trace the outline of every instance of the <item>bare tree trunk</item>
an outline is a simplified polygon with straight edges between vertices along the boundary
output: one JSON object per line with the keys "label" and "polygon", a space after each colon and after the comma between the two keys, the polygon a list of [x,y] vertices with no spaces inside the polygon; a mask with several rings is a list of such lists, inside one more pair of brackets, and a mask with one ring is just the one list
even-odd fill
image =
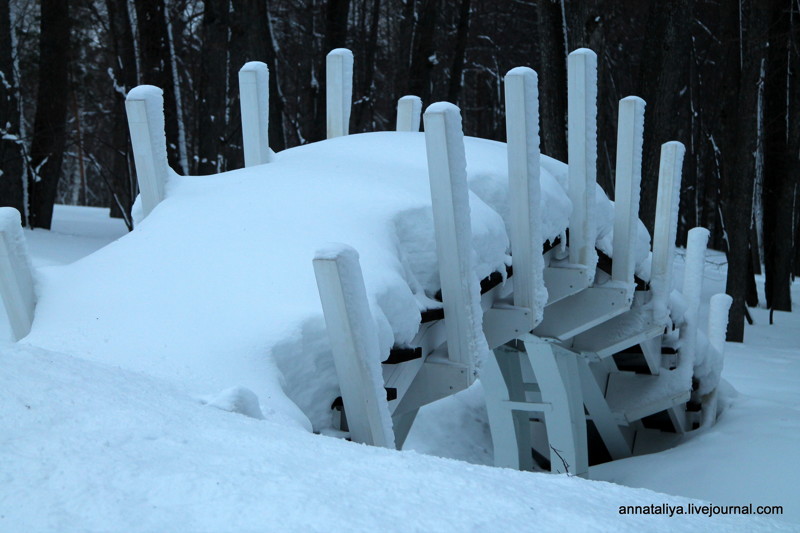
{"label": "bare tree trunk", "polygon": [[276,152],[287,148],[287,142],[284,124],[285,103],[281,85],[281,73],[279,69],[279,54],[280,50],[274,30],[270,13],[270,0],[258,3],[262,12],[258,19],[266,29],[265,37],[264,60],[268,65],[270,72],[269,80],[270,94],[269,125],[269,137],[270,145]]}
{"label": "bare tree trunk", "polygon": [[795,177],[795,186],[793,194],[794,199],[793,208],[794,215],[793,226],[793,238],[794,260],[793,277],[800,276],[800,178],[796,178],[800,172],[800,120],[800,7],[791,2],[790,15],[790,27],[789,42],[790,52],[788,62],[791,74],[788,87],[789,103],[788,109],[789,137],[789,151],[795,156],[790,161],[791,171]]}
{"label": "bare tree trunk", "polygon": [[431,74],[434,64],[432,60],[435,52],[433,40],[440,8],[441,0],[418,0],[417,20],[414,28],[412,44],[411,48],[412,52],[409,65],[407,87],[406,94],[411,94],[419,96],[426,103],[430,102],[431,96]]}
{"label": "bare tree trunk", "polygon": [[537,4],[537,22],[540,56],[539,71],[540,99],[541,141],[543,153],[561,161],[567,162],[567,72],[566,67],[567,47],[565,31],[566,22],[563,17],[561,0],[540,0]]}
{"label": "bare tree trunk", "polygon": [[168,159],[170,167],[177,170],[182,168],[179,146],[179,133],[177,103],[175,96],[175,82],[171,65],[172,53],[170,49],[168,31],[166,21],[166,10],[164,0],[135,0],[141,67],[141,83],[157,86],[163,90],[166,134]]}
{"label": "bare tree trunk", "polygon": [[639,216],[652,236],[654,229],[660,155],[660,145],[667,141],[678,140],[688,145],[687,132],[680,120],[679,116],[688,116],[679,109],[681,102],[680,94],[689,83],[688,75],[689,71],[690,47],[689,0],[677,0],[667,3],[657,0],[651,0],[646,27],[648,32],[642,52],[638,94],[647,101],[643,151],[642,185]]}
{"label": "bare tree trunk", "polygon": [[741,0],[741,7],[725,3],[722,7],[723,42],[732,43],[727,55],[726,79],[730,85],[734,86],[733,80],[738,80],[738,87],[732,88],[728,96],[730,105],[726,107],[720,126],[724,129],[726,142],[722,149],[723,161],[723,204],[724,228],[728,241],[728,271],[726,292],[734,298],[729,317],[727,341],[742,342],[744,338],[745,301],[749,270],[751,265],[749,239],[752,216],[753,185],[756,171],[758,144],[758,85],[766,59],[766,39],[769,13],[763,2],[752,0]]}
{"label": "bare tree trunk", "polygon": [[334,48],[346,47],[347,29],[347,23],[350,5],[350,0],[328,0],[327,4],[326,15],[325,54]]}
{"label": "bare tree trunk", "polygon": [[[228,72],[228,63],[229,45],[228,41],[229,25],[229,0],[205,0],[202,20],[203,36],[198,87],[198,156],[197,173],[202,175],[213,174],[226,170],[224,145],[228,126],[225,119],[229,114],[224,111],[229,104],[226,92],[228,76],[232,82],[236,74]],[[231,39],[242,39],[244,35],[232,34]],[[232,65],[234,72],[243,65]]]}
{"label": "bare tree trunk", "polygon": [[455,49],[448,88],[447,100],[457,105],[462,86],[462,77],[468,33],[469,33],[470,18],[471,0],[461,0],[460,5],[458,24],[457,28]]}
{"label": "bare tree trunk", "polygon": [[62,173],[61,169],[66,138],[68,70],[70,47],[70,26],[68,0],[41,0],[41,21],[39,81],[33,139],[31,145],[31,165],[33,172],[29,185],[29,224],[33,227],[50,228],[58,183]]}
{"label": "bare tree trunk", "polygon": [[114,77],[111,84],[114,102],[113,117],[112,148],[113,152],[112,171],[108,184],[112,198],[110,213],[112,217],[125,219],[127,226],[132,229],[131,208],[137,192],[137,185],[131,170],[133,166],[131,149],[129,144],[125,103],[127,92],[137,85],[137,69],[132,28],[126,0],[106,0],[105,4],[109,18],[109,34],[114,52],[114,64],[111,71]]}
{"label": "bare tree trunk", "polygon": [[790,152],[789,133],[788,64],[791,3],[784,0],[770,0],[772,14],[769,37],[769,55],[766,73],[764,126],[765,130],[764,158],[763,213],[764,235],[765,286],[767,308],[783,311],[791,311],[791,296],[790,291],[792,268],[793,207],[796,178],[797,163],[792,169],[792,159],[797,160],[797,152]]}
{"label": "bare tree trunk", "polygon": [[12,53],[12,29],[8,1],[0,1],[0,205],[14,207],[22,214],[25,223],[24,193],[25,165],[23,144],[24,140],[20,138],[20,114],[17,96],[18,86],[14,69],[14,59]]}
{"label": "bare tree trunk", "polygon": [[[376,93],[374,85],[376,53],[378,48],[378,32],[380,21],[381,0],[372,0],[371,14],[368,33],[365,34],[363,68],[357,69],[363,72],[361,89],[359,97],[360,105],[354,105],[353,112],[354,127],[359,131],[369,131],[373,129]],[[366,10],[364,9],[363,17],[366,18]]]}

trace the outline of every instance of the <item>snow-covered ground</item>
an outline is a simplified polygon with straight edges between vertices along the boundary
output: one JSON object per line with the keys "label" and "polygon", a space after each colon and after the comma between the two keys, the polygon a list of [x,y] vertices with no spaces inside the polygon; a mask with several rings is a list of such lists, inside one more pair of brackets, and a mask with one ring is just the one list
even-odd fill
{"label": "snow-covered ground", "polygon": [[[0,344],[0,531],[133,530],[205,531],[286,530],[506,531],[511,529],[553,531],[747,531],[800,530],[797,447],[800,435],[800,318],[795,314],[777,314],[774,327],[758,309],[744,345],[727,345],[725,410],[716,426],[688,436],[678,448],[591,468],[591,477],[615,484],[540,473],[524,473],[483,466],[491,463],[491,442],[479,385],[422,410],[402,453],[369,447],[308,433],[307,410],[302,412],[279,391],[287,382],[253,386],[242,370],[264,368],[260,379],[285,379],[296,385],[312,377],[332,380],[331,368],[284,363],[283,374],[259,360],[229,371],[235,359],[270,348],[248,337],[256,328],[301,340],[282,348],[284,358],[320,351],[318,334],[325,327],[312,319],[297,331],[280,327],[295,310],[291,305],[262,317],[224,316],[203,302],[244,302],[251,313],[264,291],[281,291],[282,279],[268,279],[262,288],[232,278],[221,284],[218,273],[242,267],[244,281],[268,265],[269,253],[241,247],[265,226],[257,211],[242,215],[224,183],[210,179],[180,183],[182,195],[171,198],[173,212],[155,213],[131,235],[74,265],[62,267],[126,234],[123,223],[108,219],[106,210],[59,207],[53,231],[25,232],[45,297],[40,302],[32,336],[18,344]],[[402,167],[405,182],[393,185],[391,204],[403,203],[405,216],[389,220],[379,207],[352,226],[378,249],[393,241],[404,264],[377,264],[384,259],[362,255],[368,287],[419,283],[418,301],[424,302],[429,282],[421,276],[431,259],[402,239],[425,214],[424,167]],[[494,143],[470,141],[484,165],[472,163],[471,187],[480,199],[471,198],[475,239],[496,239],[503,230],[483,204],[504,212],[491,168],[501,155]],[[783,505],[785,515],[775,518],[716,516],[620,516],[620,505],[689,505],[686,496],[721,505]],[[264,195],[282,184],[261,184],[244,171],[225,175],[250,193],[252,207],[285,210],[285,198],[264,206]],[[722,257],[710,255],[704,297],[721,290],[725,273]],[[355,204],[332,215],[338,230],[358,202],[375,203],[377,187],[364,180]],[[275,240],[285,244],[307,229],[286,224],[269,228]],[[483,268],[488,272],[502,262],[504,251],[484,242]],[[556,188],[563,165],[548,162],[545,188]],[[382,179],[368,155],[359,166],[368,178]],[[243,235],[212,232],[233,217]],[[325,397],[297,397],[291,399],[307,407]],[[309,268],[313,250],[289,250],[300,255]],[[391,301],[376,301],[372,307],[392,313]],[[178,330],[194,319],[206,320],[190,331]],[[211,198],[224,208],[216,212],[203,208]],[[321,199],[333,189],[324,184],[314,193]],[[227,344],[207,345],[223,331]],[[394,146],[398,166],[409,159]],[[180,219],[194,207],[201,207],[193,219]],[[558,198],[551,196],[549,208],[558,212]],[[175,241],[188,243],[180,249],[166,248]],[[330,173],[330,161],[319,161],[320,168]],[[184,268],[187,283],[175,285]],[[800,299],[800,284],[794,284],[794,299]],[[169,235],[153,231],[160,223]],[[549,237],[564,228],[554,224]],[[120,316],[131,323],[113,323]]]}

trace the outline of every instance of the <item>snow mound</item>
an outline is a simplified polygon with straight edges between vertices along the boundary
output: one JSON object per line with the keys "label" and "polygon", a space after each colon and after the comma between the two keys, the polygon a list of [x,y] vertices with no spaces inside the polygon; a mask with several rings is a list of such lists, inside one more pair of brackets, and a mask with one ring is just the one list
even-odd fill
{"label": "snow mound", "polygon": [[260,407],[258,398],[256,394],[250,390],[244,387],[233,387],[222,392],[217,396],[202,400],[202,402],[216,408],[226,411],[241,414],[256,419],[265,419]]}
{"label": "snow mound", "polygon": [[[76,263],[39,270],[39,300],[31,333],[23,342],[180,383],[200,397],[236,386],[247,388],[260,398],[265,417],[320,430],[331,426],[330,402],[339,394],[312,265],[313,252],[326,243],[342,241],[358,251],[381,353],[387,354],[391,346],[410,342],[418,330],[421,310],[431,306],[439,287],[424,133],[386,132],[347,136],[286,150],[271,163],[211,176],[185,177],[170,173],[165,199],[130,234]],[[509,264],[506,145],[491,141],[465,137],[475,278],[482,279]],[[565,232],[571,207],[566,191],[566,165],[543,156],[541,168],[541,201],[542,239],[551,240]],[[612,205],[604,195],[597,195],[598,247],[610,254]],[[646,264],[649,238],[641,227],[637,253],[640,264]]]}

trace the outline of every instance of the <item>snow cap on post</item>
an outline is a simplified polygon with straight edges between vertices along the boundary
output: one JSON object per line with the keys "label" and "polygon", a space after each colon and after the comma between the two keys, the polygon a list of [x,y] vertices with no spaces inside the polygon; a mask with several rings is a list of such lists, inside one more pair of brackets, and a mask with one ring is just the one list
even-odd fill
{"label": "snow cap on post", "polygon": [[594,211],[596,182],[597,133],[597,56],[591,49],[581,48],[572,52],[568,59],[568,192],[572,207],[569,223],[570,262],[588,266],[592,277],[597,260],[595,248],[596,230]]}
{"label": "snow cap on post", "polygon": [[422,101],[418,96],[408,95],[402,97],[398,100],[396,124],[396,131],[419,132],[421,119]]}
{"label": "snow cap on post", "polygon": [[681,172],[685,151],[684,145],[676,140],[662,144],[661,151],[658,184],[658,191],[653,241],[652,267],[650,281],[653,293],[654,313],[654,319],[660,323],[666,322],[669,313],[667,304],[671,290],[672,268],[677,230],[680,196]]}
{"label": "snow cap on post", "polygon": [[472,267],[472,247],[469,196],[466,168],[466,160],[459,108],[451,103],[439,102],[429,106],[424,115],[425,136],[437,253],[447,336],[449,360],[468,366],[468,384],[473,382],[475,368],[489,351],[482,329],[482,311],[480,305],[479,281]]}
{"label": "snow cap on post", "polygon": [[645,101],[638,97],[630,96],[620,100],[619,109],[615,187],[615,199],[612,280],[633,284],[634,280],[635,264],[635,247],[638,231],[638,218],[640,194]]}
{"label": "snow cap on post", "polygon": [[352,440],[358,442],[391,448],[395,447],[393,430],[383,382],[378,334],[369,306],[358,254],[355,249],[343,244],[333,244],[317,251],[313,264],[335,366]]}
{"label": "snow cap on post", "polygon": [[526,67],[518,67],[509,71],[505,78],[506,120],[508,161],[508,197],[510,212],[510,228],[514,270],[514,305],[531,309],[531,329],[541,321],[547,297],[543,276],[544,263],[542,255],[542,241],[540,227],[540,163],[538,97],[538,78],[536,72]]}
{"label": "snow cap on post", "polygon": [[353,54],[349,49],[337,48],[328,53],[326,60],[326,97],[327,139],[348,135],[352,98]]}
{"label": "snow cap on post", "polygon": [[273,161],[273,154],[269,147],[268,133],[269,129],[269,73],[267,65],[262,62],[253,61],[247,63],[239,70],[240,100],[245,167],[253,166],[267,163]]}
{"label": "snow cap on post", "polygon": [[165,198],[165,189],[168,173],[168,166],[163,101],[163,92],[160,88],[149,85],[140,85],[129,91],[126,100],[126,108],[137,176],[142,203],[143,216],[145,217]]}
{"label": "snow cap on post", "polygon": [[20,213],[13,207],[0,207],[0,298],[5,309],[12,336],[12,340],[17,341],[29,333],[34,315],[35,303],[35,296],[31,264],[22,227]]}

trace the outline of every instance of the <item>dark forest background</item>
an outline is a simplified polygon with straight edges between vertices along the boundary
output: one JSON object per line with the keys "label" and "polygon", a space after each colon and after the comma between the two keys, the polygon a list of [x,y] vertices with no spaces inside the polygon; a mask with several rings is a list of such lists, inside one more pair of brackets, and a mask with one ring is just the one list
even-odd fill
{"label": "dark forest background", "polygon": [[800,162],[800,11],[796,0],[0,0],[0,204],[17,207],[30,227],[50,228],[53,203],[106,206],[131,227],[130,209],[136,190],[124,108],[126,91],[143,82],[164,88],[169,161],[180,174],[207,174],[243,167],[237,71],[248,60],[266,61],[270,70],[270,145],[276,151],[325,137],[324,57],[331,48],[350,47],[356,59],[351,133],[394,129],[396,100],[407,93],[421,96],[425,105],[443,99],[460,105],[466,134],[504,141],[503,75],[513,66],[528,65],[539,72],[543,153],[566,162],[566,54],[579,47],[589,47],[599,55],[598,181],[612,198],[618,100],[633,93],[647,100],[641,217],[652,232],[660,143],[677,139],[687,146],[682,185],[679,242],[694,225],[711,229],[711,247],[729,252],[728,292],[734,297],[728,339],[742,340],[747,305],[758,304],[753,274],[765,270],[767,307],[790,311],[789,281],[800,271],[798,174]]}

